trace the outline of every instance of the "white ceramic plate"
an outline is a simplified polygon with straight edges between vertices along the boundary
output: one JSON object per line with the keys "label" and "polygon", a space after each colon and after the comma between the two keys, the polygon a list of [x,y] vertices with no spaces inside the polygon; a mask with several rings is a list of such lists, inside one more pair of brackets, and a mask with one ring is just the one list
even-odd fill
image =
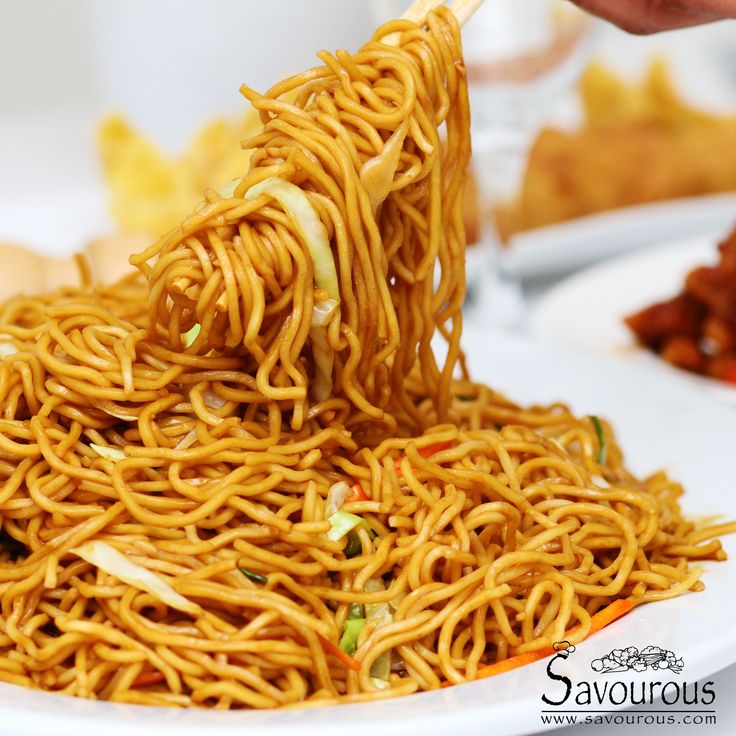
{"label": "white ceramic plate", "polygon": [[736,193],[696,197],[624,208],[584,217],[518,234],[503,251],[500,265],[505,272],[518,278],[535,278],[568,272],[610,256],[651,244],[731,228],[736,221]]}
{"label": "white ceramic plate", "polygon": [[674,296],[681,291],[687,273],[696,266],[713,264],[718,261],[716,244],[721,239],[722,233],[668,243],[631,254],[594,266],[564,280],[545,294],[536,305],[531,316],[531,332],[539,338],[571,347],[626,357],[644,370],[655,372],[692,385],[725,402],[736,404],[736,388],[726,383],[677,369],[647,350],[639,347],[622,321],[625,316],[657,302]]}
{"label": "white ceramic plate", "polygon": [[[467,330],[465,340],[474,376],[493,384],[523,403],[568,400],[578,413],[598,413],[614,420],[631,466],[640,473],[666,467],[687,485],[686,509],[695,514],[722,513],[736,515],[730,460],[736,453],[736,416],[687,387],[642,374],[624,361],[606,360],[593,355],[565,353],[557,349],[487,331]],[[89,702],[0,684],[0,720],[3,732],[17,736],[80,736],[84,734],[173,736],[232,735],[363,736],[400,733],[477,736],[529,733],[545,728],[540,719],[541,693],[551,691],[544,660],[519,670],[476,683],[389,701],[320,709],[260,712],[211,712],[200,710],[172,710]],[[706,591],[640,608],[580,646],[564,666],[572,681],[595,678],[589,662],[616,647],[657,645],[671,650],[685,659],[685,671],[678,677],[691,683],[736,661],[736,627],[732,626],[736,598],[736,561],[706,564]],[[624,674],[615,679],[664,679],[656,674]],[[731,555],[736,554],[736,538],[723,540]]]}

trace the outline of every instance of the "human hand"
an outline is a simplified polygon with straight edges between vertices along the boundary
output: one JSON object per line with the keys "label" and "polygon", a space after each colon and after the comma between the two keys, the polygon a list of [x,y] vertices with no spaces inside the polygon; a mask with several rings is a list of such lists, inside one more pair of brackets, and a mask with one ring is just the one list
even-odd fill
{"label": "human hand", "polygon": [[571,0],[583,9],[615,24],[628,32],[636,34],[648,34],[692,26],[725,19],[736,18],[736,0]]}

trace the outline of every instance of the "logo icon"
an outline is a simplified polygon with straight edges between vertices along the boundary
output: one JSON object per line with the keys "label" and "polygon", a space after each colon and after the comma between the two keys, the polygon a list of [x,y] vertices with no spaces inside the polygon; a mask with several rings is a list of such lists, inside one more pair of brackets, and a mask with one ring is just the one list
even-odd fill
{"label": "logo icon", "polygon": [[591,668],[597,673],[613,673],[629,671],[643,672],[648,669],[655,670],[669,670],[678,674],[683,670],[685,660],[677,657],[672,651],[651,645],[640,650],[636,647],[630,646],[625,649],[614,649],[608,654],[591,662]]}

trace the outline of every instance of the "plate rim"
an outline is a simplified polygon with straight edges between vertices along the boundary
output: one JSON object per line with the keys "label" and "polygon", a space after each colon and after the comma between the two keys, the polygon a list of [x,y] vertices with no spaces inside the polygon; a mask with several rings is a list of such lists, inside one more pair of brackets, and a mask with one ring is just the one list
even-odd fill
{"label": "plate rim", "polygon": [[499,264],[504,273],[517,278],[537,278],[565,273],[613,257],[661,242],[657,234],[648,234],[652,230],[667,230],[675,239],[679,236],[695,236],[736,222],[736,192],[717,193],[662,200],[606,210],[535,228],[515,234],[509,244],[500,248]]}
{"label": "plate rim", "polygon": [[[376,726],[421,728],[424,735],[446,734],[448,727],[465,729],[469,734],[486,734],[490,718],[494,723],[494,733],[510,735],[545,730],[539,721],[539,692],[535,691],[504,703],[483,704],[495,685],[518,683],[516,687],[538,679],[546,662],[542,661],[494,678],[443,690],[366,704],[280,711],[251,711],[221,712],[156,708],[90,701],[0,684],[0,711],[5,725],[15,734],[46,733],[51,723],[57,736],[79,734],[81,728],[105,727],[107,736],[131,732],[129,728],[157,722],[156,729],[145,730],[162,736],[200,734],[203,727],[216,726],[223,736],[238,733],[249,726],[268,736],[298,732],[302,736],[343,734],[347,724],[357,736],[375,735]],[[611,370],[613,361],[594,355],[580,354],[486,329],[470,327],[465,332],[464,346],[475,343],[476,347],[471,353],[471,366],[488,365],[488,357],[497,349],[512,363],[506,370],[517,371],[515,361],[526,361],[538,368],[547,360],[561,361],[584,371]],[[621,621],[621,626],[608,628],[579,646],[589,653],[604,651],[621,641],[626,629],[637,624],[657,628],[652,612],[675,608],[679,618],[695,605],[691,599],[703,594],[694,594],[637,609]],[[723,637],[711,637],[689,665],[688,680],[698,680],[736,662],[736,628]],[[664,384],[656,390],[715,418],[731,420],[732,414],[716,402],[702,401],[698,393],[684,386]],[[736,581],[736,570],[733,563],[711,563],[708,570],[729,572]],[[616,367],[617,380],[624,381],[634,370],[629,364]],[[728,549],[736,557],[736,539],[730,538]],[[477,378],[488,381],[490,374],[476,370]],[[21,701],[31,701],[32,706],[23,706]],[[736,450],[736,433],[731,442]]]}

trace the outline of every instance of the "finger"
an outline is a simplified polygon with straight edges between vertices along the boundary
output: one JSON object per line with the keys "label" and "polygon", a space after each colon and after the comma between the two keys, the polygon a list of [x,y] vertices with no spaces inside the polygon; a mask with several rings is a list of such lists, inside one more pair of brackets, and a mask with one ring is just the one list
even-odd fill
{"label": "finger", "polygon": [[690,11],[710,18],[714,20],[736,18],[736,0],[664,0],[665,5],[680,11]]}
{"label": "finger", "polygon": [[[577,0],[576,4],[587,11],[611,22],[628,32],[635,34],[648,34],[688,27],[712,21],[715,17],[710,13],[705,13],[693,7],[696,3],[676,1],[677,5],[665,0]],[[696,5],[701,5],[709,0],[703,0]],[[722,2],[725,0],[712,0],[712,2]]]}

